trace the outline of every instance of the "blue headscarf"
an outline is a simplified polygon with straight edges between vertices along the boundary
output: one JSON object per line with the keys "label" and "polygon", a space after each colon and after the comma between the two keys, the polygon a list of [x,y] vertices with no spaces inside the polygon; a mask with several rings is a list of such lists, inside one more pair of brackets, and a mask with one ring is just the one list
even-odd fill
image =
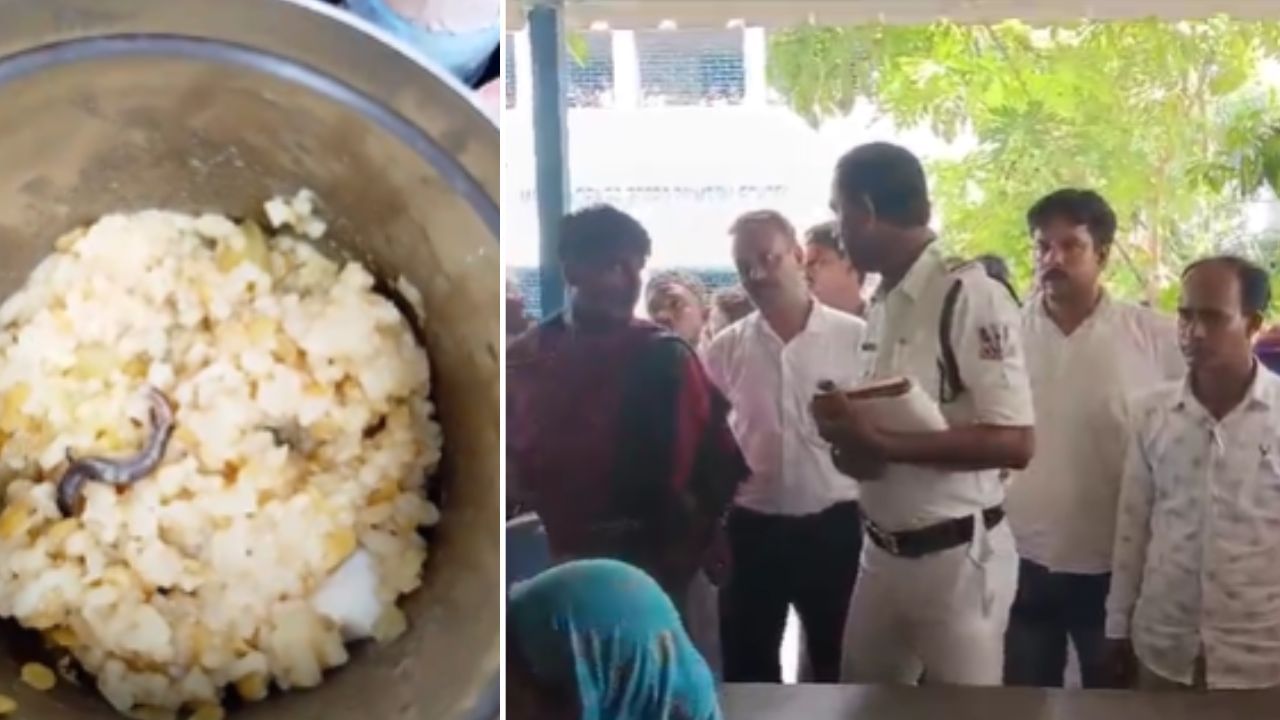
{"label": "blue headscarf", "polygon": [[463,83],[471,84],[480,76],[489,57],[498,46],[501,38],[501,29],[497,15],[491,26],[460,33],[427,30],[402,17],[387,5],[384,0],[347,0],[347,6],[350,11],[383,29],[443,66]]}
{"label": "blue headscarf", "polygon": [[638,569],[620,562],[602,559],[574,561],[553,568],[512,589],[507,622],[523,658],[538,679],[549,684],[576,688],[584,720],[721,720],[714,680],[703,658],[695,650],[670,599],[653,579]]}

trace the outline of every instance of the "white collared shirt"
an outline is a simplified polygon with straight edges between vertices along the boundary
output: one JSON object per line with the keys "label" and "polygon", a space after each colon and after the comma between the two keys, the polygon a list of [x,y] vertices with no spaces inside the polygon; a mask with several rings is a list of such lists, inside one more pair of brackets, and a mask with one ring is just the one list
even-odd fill
{"label": "white collared shirt", "polygon": [[1115,513],[1122,478],[1129,430],[1130,400],[1159,386],[1183,378],[1187,369],[1178,345],[1176,320],[1145,308],[1112,300],[1105,293],[1089,317],[1069,335],[1065,335],[1045,310],[1042,296],[1032,297],[1022,315],[1023,337],[1035,411],[1037,449],[1026,471],[1012,474],[1006,506],[1021,556],[1057,572],[1100,575],[1110,571],[1114,537]]}
{"label": "white collared shirt", "polygon": [[[958,276],[964,281],[952,315],[951,344],[966,392],[939,407],[951,426],[982,424],[1030,428],[1035,420],[1021,346],[1019,310],[1007,290],[975,263],[953,271],[949,269],[936,245],[928,246],[900,282],[887,293],[878,290],[868,311],[867,342],[863,346],[859,364],[864,370],[864,381],[903,376],[911,378],[937,402],[941,389],[939,326],[945,295]],[[860,484],[861,502],[868,517],[884,530],[897,531],[918,528],[951,518],[970,516],[1002,502],[1004,493],[999,470],[957,471],[914,465],[891,464],[882,479]]]}
{"label": "white collared shirt", "polygon": [[830,456],[830,445],[821,438],[808,408],[820,382],[827,379],[842,388],[852,387],[857,381],[856,353],[864,338],[864,322],[860,319],[813,301],[805,329],[785,344],[757,311],[721,332],[706,347],[703,358],[710,377],[732,403],[731,426],[753,474],[739,489],[736,504],[761,513],[799,516],[820,512],[833,504],[858,498],[857,482],[835,469]]}
{"label": "white collared shirt", "polygon": [[1244,401],[1219,422],[1194,398],[1187,383],[1167,385],[1134,405],[1134,428],[1120,499],[1106,629],[1108,637],[1131,637],[1137,655],[1153,672],[1174,681],[1190,684],[1197,655],[1204,653],[1207,684],[1212,688],[1244,689],[1280,686],[1280,379],[1258,364],[1256,378]]}

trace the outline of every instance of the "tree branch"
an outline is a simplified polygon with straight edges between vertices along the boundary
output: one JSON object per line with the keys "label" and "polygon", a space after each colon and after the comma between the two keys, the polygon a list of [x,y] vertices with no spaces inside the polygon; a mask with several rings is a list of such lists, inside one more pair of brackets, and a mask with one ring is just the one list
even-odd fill
{"label": "tree branch", "polygon": [[1021,70],[1013,61],[1007,47],[990,25],[983,25],[982,27],[988,37],[996,47],[998,51],[1012,72],[1015,81],[1022,90],[1027,101],[1031,101],[1033,97],[1022,75]]}

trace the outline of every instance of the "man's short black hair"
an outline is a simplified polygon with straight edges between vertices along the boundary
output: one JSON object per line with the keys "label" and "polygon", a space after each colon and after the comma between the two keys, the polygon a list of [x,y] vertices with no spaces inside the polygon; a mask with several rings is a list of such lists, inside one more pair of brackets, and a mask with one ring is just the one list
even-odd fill
{"label": "man's short black hair", "polygon": [[1067,188],[1058,190],[1041,198],[1028,210],[1026,218],[1028,232],[1032,233],[1052,220],[1063,219],[1073,224],[1086,226],[1092,238],[1097,251],[1107,250],[1113,244],[1117,227],[1116,215],[1105,199],[1099,193],[1087,189]]}
{"label": "man's short black hair", "polygon": [[838,223],[834,221],[827,221],[811,227],[805,233],[805,243],[825,248],[835,253],[841,258],[848,261],[853,272],[861,280],[865,274],[849,259],[840,237]]}
{"label": "man's short black hair", "polygon": [[925,172],[919,159],[907,149],[890,143],[878,142],[858,146],[840,158],[836,168],[836,181],[838,192],[846,199],[855,201],[864,197],[869,201],[878,219],[903,228],[923,227],[930,222],[930,202]]}
{"label": "man's short black hair", "polygon": [[1271,300],[1270,279],[1267,271],[1250,261],[1241,257],[1232,255],[1217,255],[1196,260],[1187,266],[1181,275],[1184,279],[1194,270],[1200,267],[1213,264],[1224,265],[1236,273],[1240,287],[1241,307],[1244,314],[1255,314],[1265,315]]}
{"label": "man's short black hair", "polygon": [[841,256],[845,256],[845,250],[840,239],[837,223],[833,221],[827,221],[811,227],[805,233],[805,244],[815,244],[837,253]]}
{"label": "man's short black hair", "polygon": [[635,218],[611,205],[600,204],[590,206],[567,214],[561,221],[558,258],[561,262],[577,262],[598,260],[630,253],[637,254],[647,258],[650,254],[652,243],[648,232]]}

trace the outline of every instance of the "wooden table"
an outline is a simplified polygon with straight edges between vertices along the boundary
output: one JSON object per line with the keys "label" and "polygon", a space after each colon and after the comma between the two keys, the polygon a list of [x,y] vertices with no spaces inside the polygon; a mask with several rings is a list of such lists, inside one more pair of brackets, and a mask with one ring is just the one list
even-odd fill
{"label": "wooden table", "polygon": [[790,718],[809,720],[1240,720],[1273,720],[1280,717],[1280,691],[1157,694],[1114,691],[1047,690],[1012,688],[896,688],[844,685],[726,685],[721,692],[725,720],[758,720]]}

